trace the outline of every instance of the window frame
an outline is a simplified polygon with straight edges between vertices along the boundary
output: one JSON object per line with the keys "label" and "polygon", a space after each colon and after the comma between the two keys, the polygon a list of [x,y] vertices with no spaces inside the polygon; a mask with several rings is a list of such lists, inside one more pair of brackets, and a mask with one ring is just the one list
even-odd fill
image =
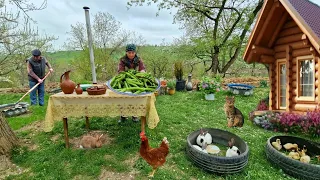
{"label": "window frame", "polygon": [[[316,58],[312,55],[309,55],[305,56],[300,56],[296,57],[296,76],[297,82],[296,86],[297,94],[297,101],[315,101],[315,90],[316,92],[315,85],[316,74],[315,72],[316,70],[315,65]],[[313,75],[313,92],[312,96],[301,96],[300,93],[300,82],[301,84],[300,75],[300,62],[307,60],[313,60],[313,68],[314,66]]]}

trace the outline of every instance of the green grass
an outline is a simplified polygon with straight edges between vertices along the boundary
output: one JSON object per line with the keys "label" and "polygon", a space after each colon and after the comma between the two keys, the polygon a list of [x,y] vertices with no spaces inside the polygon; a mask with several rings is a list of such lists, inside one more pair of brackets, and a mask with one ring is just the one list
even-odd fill
{"label": "green grass", "polygon": [[81,51],[57,51],[59,52],[47,53],[45,56],[51,60],[52,59],[55,63],[60,64],[67,65],[69,63],[81,53]]}
{"label": "green grass", "polygon": [[[205,101],[203,93],[197,92],[190,93],[184,92],[178,92],[172,96],[157,96],[156,106],[160,119],[158,126],[154,129],[145,128],[151,147],[158,147],[164,136],[167,137],[170,143],[170,152],[167,158],[166,164],[158,169],[155,175],[154,179],[248,179],[261,179],[265,180],[282,179],[293,179],[282,172],[280,169],[273,166],[267,161],[264,151],[265,143],[269,137],[283,134],[267,131],[252,124],[248,119],[248,113],[255,108],[259,100],[267,96],[268,92],[268,88],[255,88],[254,96],[248,97],[236,96],[236,105],[242,112],[245,116],[245,125],[241,128],[226,128],[227,123],[223,108],[226,92],[216,93],[216,101]],[[130,120],[120,124],[117,123],[117,118],[91,118],[91,130],[103,130],[112,138],[112,142],[99,149],[90,150],[70,149],[66,149],[63,136],[63,129],[62,122],[57,122],[52,132],[49,133],[41,132],[33,136],[27,132],[22,132],[18,133],[18,138],[29,138],[34,143],[38,145],[37,150],[29,150],[24,147],[17,148],[13,151],[12,158],[13,162],[23,168],[28,168],[30,171],[17,175],[7,177],[10,179],[97,179],[103,170],[127,174],[134,172],[135,179],[147,179],[147,175],[152,169],[144,160],[139,157],[138,153],[140,145],[139,135],[140,131],[140,123],[134,123]],[[206,172],[196,167],[187,158],[185,153],[186,141],[186,137],[192,132],[202,127],[209,127],[227,130],[238,135],[248,143],[250,150],[249,163],[243,172],[224,176],[220,176]],[[28,118],[21,116],[13,118],[8,118],[9,123],[15,130],[22,126],[17,124],[21,121],[28,121],[24,124],[38,120],[43,120],[45,116],[45,108],[37,106],[31,109],[32,111]],[[70,138],[79,137],[86,132],[83,119],[73,119],[71,118],[69,122],[69,132]],[[9,94],[11,95],[0,95],[1,101],[8,102],[14,101],[21,96]],[[319,138],[314,138],[304,135],[295,135],[297,136],[313,140],[319,142]],[[58,141],[53,142],[50,138],[59,135]],[[133,163],[127,162],[133,159]]]}

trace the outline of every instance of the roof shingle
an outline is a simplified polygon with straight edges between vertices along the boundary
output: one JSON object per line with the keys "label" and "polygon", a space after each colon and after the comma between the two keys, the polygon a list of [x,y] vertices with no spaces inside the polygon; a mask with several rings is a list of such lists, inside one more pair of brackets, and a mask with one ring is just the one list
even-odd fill
{"label": "roof shingle", "polygon": [[320,20],[317,18],[320,18],[320,7],[317,5],[307,0],[288,0],[300,15],[310,27],[315,34],[320,38]]}

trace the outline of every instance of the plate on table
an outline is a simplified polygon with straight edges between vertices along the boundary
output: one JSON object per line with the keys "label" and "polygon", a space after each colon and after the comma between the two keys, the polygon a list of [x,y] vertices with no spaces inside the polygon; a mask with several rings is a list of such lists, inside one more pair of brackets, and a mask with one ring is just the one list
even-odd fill
{"label": "plate on table", "polygon": [[160,82],[156,77],[155,80],[156,80],[158,85],[153,92],[142,92],[138,94],[135,94],[131,92],[120,92],[113,88],[112,89],[111,83],[110,85],[112,79],[108,80],[106,83],[106,84],[110,90],[118,94],[124,95],[135,96],[139,96],[146,95],[156,92],[154,91],[158,91],[160,88]]}
{"label": "plate on table", "polygon": [[86,92],[87,88],[88,88],[94,85],[92,84],[80,84],[80,86],[84,92],[85,90]]}

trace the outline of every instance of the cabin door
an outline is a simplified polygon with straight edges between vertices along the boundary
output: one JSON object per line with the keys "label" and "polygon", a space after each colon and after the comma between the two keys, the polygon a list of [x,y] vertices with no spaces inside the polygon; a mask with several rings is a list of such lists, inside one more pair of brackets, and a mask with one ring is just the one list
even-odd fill
{"label": "cabin door", "polygon": [[277,94],[279,95],[278,98],[278,108],[281,109],[286,109],[286,66],[285,61],[282,61],[278,62],[278,75],[279,73],[278,80],[278,90]]}

